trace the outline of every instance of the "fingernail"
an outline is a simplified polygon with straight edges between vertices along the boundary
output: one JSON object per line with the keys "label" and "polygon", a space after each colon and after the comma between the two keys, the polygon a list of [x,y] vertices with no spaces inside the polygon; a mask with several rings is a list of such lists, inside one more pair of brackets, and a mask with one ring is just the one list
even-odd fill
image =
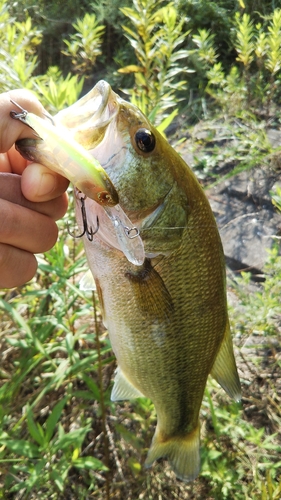
{"label": "fingernail", "polygon": [[54,190],[56,186],[56,181],[55,176],[51,173],[45,173],[41,175],[41,179],[39,184],[38,187],[37,196],[43,196],[51,194]]}

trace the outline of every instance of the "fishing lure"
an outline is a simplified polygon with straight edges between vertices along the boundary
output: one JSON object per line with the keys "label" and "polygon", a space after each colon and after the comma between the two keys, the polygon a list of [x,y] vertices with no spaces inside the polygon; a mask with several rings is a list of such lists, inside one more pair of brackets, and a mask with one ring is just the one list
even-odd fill
{"label": "fishing lure", "polygon": [[[62,127],[55,124],[51,116],[46,114],[47,120],[27,111],[15,102],[11,100],[13,104],[19,108],[21,112],[11,111],[10,116],[14,119],[19,120],[34,130],[41,142],[37,151],[36,143],[29,144],[29,139],[19,141],[26,154],[29,159],[36,159],[43,152],[48,159],[48,167],[67,178],[77,188],[76,195],[80,199],[83,227],[83,231],[77,236],[70,232],[73,237],[78,238],[85,235],[90,242],[99,229],[99,221],[97,217],[97,226],[95,230],[88,226],[85,202],[87,196],[103,207],[113,226],[120,249],[131,263],[142,266],[145,258],[144,246],[138,230],[131,222],[119,204],[118,195],[109,177],[98,161],[70,136],[68,131]],[[32,148],[32,155],[27,151]]]}
{"label": "fishing lure", "polygon": [[46,154],[52,154],[52,169],[65,177],[87,196],[103,206],[115,206],[118,202],[118,195],[109,177],[98,161],[78,143],[72,138],[67,130],[60,126],[55,125],[50,115],[46,115],[47,120],[43,119],[36,115],[25,110],[12,100],[10,101],[22,111],[19,112],[11,111],[10,116],[15,119],[19,120],[34,130],[38,136],[44,141],[44,145],[39,145],[42,153],[42,147],[46,148]]}
{"label": "fishing lure", "polygon": [[[108,217],[112,222],[120,249],[131,263],[138,265],[142,265],[145,258],[144,246],[140,234],[139,229],[133,225],[119,204],[114,207],[103,207]],[[68,229],[69,234],[75,238],[82,238],[85,234],[89,241],[93,241],[93,237],[99,231],[99,219],[97,216],[97,223],[94,231],[88,224],[86,208],[85,202],[87,197],[76,188],[75,195],[80,202],[81,215],[83,227],[80,234],[76,235]]]}
{"label": "fishing lure", "polygon": [[104,207],[105,212],[113,223],[115,230],[115,232],[120,248],[128,260],[130,262],[136,265],[142,265],[145,259],[145,254],[143,242],[140,236],[139,231],[137,227],[133,226],[130,220],[125,213],[119,204],[114,207]]}
{"label": "fishing lure", "polygon": [[80,200],[81,206],[81,213],[83,226],[83,230],[80,234],[76,235],[70,231],[69,226],[68,224],[68,233],[75,239],[83,237],[85,234],[89,241],[93,241],[93,239],[94,235],[98,232],[99,228],[99,220],[97,216],[97,225],[95,230],[92,229],[92,227],[89,227],[87,217],[86,209],[85,204],[86,196],[78,190],[78,195],[76,192],[76,197]]}

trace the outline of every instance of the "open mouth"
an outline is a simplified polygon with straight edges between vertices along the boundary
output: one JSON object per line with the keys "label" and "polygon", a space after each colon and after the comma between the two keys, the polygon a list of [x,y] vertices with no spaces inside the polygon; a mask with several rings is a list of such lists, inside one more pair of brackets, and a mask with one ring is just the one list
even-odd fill
{"label": "open mouth", "polygon": [[112,90],[109,84],[104,81],[99,81],[91,91],[84,96],[78,101],[68,108],[59,112],[55,117],[55,121],[66,127],[77,141],[86,149],[93,149],[102,141],[107,127],[110,122],[119,111],[118,96]]}

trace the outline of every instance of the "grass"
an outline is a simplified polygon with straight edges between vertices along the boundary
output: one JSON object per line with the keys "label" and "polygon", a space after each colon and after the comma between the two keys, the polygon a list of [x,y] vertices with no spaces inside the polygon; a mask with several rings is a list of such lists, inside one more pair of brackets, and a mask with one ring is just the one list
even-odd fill
{"label": "grass", "polygon": [[[278,245],[269,253],[264,272],[266,280],[253,288],[250,275],[246,273],[239,278],[229,278],[230,315],[243,391],[242,405],[231,402],[215,382],[209,380],[201,410],[202,435],[201,451],[202,465],[200,477],[190,485],[176,480],[168,465],[162,459],[147,472],[143,466],[155,427],[156,416],[152,403],[144,398],[131,403],[113,404],[109,399],[116,364],[102,320],[96,294],[81,292],[78,283],[87,269],[82,243],[69,236],[65,223],[61,221],[59,242],[47,254],[39,256],[39,270],[33,281],[20,289],[0,291],[0,350],[1,356],[0,379],[0,499],[63,500],[90,499],[167,500],[173,499],[244,500],[278,500],[281,496],[281,434],[281,356],[280,352],[281,322],[280,290],[281,274],[281,261]],[[203,184],[207,185],[246,167],[252,168],[265,158],[270,158],[272,151],[262,126],[252,123],[213,119],[194,127],[189,143],[193,149],[193,167]],[[278,190],[274,195],[274,204],[280,208],[280,194]]]}
{"label": "grass", "polygon": [[[277,246],[270,254],[264,271],[267,281],[253,286],[249,274],[228,281],[228,290],[231,301],[230,316],[243,392],[242,404],[232,403],[216,383],[210,380],[204,396],[201,413],[202,435],[201,451],[202,467],[199,479],[187,485],[177,480],[163,459],[146,472],[143,466],[157,419],[150,400],[140,399],[132,403],[114,404],[110,402],[110,393],[116,364],[101,318],[97,296],[80,292],[79,281],[87,267],[81,242],[71,239],[62,223],[60,229],[60,238],[54,249],[39,258],[39,270],[33,281],[20,289],[0,292],[0,356],[0,499],[11,500],[84,500],[88,499],[143,500],[277,500],[281,498],[281,409],[281,355],[280,351],[281,323],[280,289],[281,275],[281,260]],[[207,185],[245,168],[252,168],[263,160],[279,160],[279,153],[274,156],[265,131],[269,125],[279,127],[280,117],[277,105],[272,112],[274,82],[252,77],[245,65],[244,77],[253,87],[246,96],[240,67],[229,73],[213,95],[218,105],[220,118],[211,120],[206,97],[192,102],[184,121],[191,115],[204,115],[207,120],[187,131],[191,136],[190,145],[194,158],[193,167],[203,184]],[[32,50],[28,50],[28,58],[21,51],[18,58],[4,56],[15,50],[15,37],[11,37],[12,45],[4,48],[2,66],[12,60],[10,75],[2,90],[25,85],[37,88],[44,103],[52,113],[76,100],[83,83],[70,75],[64,80],[58,68],[50,68],[46,77],[30,77],[36,64]],[[37,33],[31,26],[26,48],[31,49]],[[259,112],[258,93],[267,101],[264,116]],[[214,66],[209,78],[209,87],[222,70]],[[4,9],[1,14],[4,26],[13,25]],[[267,50],[267,61],[275,52]],[[255,97],[251,114],[250,97]],[[237,109],[239,102],[247,103],[243,108]],[[274,81],[278,90],[279,75]],[[280,192],[275,201],[280,205]],[[7,41],[6,29],[2,39]],[[28,63],[22,64],[23,55]]]}
{"label": "grass", "polygon": [[172,141],[174,146],[180,153],[182,149],[189,152],[189,158],[188,162],[204,186],[209,187],[223,180],[234,176],[242,171],[249,170],[266,162],[274,167],[278,165],[279,152],[278,148],[273,149],[267,131],[266,121],[258,121],[247,113],[242,114],[238,119],[225,115],[213,116],[201,121],[184,131],[185,124],[188,118],[188,109],[178,120],[178,136],[173,136]]}
{"label": "grass", "polygon": [[249,499],[278,500],[281,495],[280,471],[281,467],[281,387],[280,326],[281,312],[280,299],[281,261],[277,247],[271,252],[265,270],[267,279],[255,292],[249,293],[252,287],[248,274],[229,282],[229,291],[235,304],[230,310],[237,351],[237,357],[243,388],[242,405],[231,402],[215,382],[210,380],[202,405],[202,469],[200,477],[193,483],[187,485],[176,480],[165,461],[162,460],[147,472],[143,466],[156,421],[155,412],[150,400],[140,399],[133,403],[116,404],[110,403],[110,392],[115,365],[107,334],[102,324],[97,297],[80,292],[78,283],[86,268],[82,244],[70,238],[62,223],[60,233],[60,239],[55,248],[39,259],[39,270],[35,279],[23,288],[0,292],[1,333],[0,338],[1,361],[0,416],[0,498],[7,499],[125,499],[131,500],[142,499]]}

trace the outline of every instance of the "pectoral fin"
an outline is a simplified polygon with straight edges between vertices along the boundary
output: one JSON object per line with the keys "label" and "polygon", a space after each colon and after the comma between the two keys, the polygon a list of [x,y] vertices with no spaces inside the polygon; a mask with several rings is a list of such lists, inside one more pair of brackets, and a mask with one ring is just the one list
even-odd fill
{"label": "pectoral fin", "polygon": [[146,315],[150,315],[153,319],[157,318],[159,320],[169,320],[173,311],[173,304],[171,296],[163,280],[151,263],[150,259],[146,258],[144,264],[140,267],[133,271],[128,271],[125,275],[132,284],[133,290],[139,309]]}
{"label": "pectoral fin", "polygon": [[111,400],[113,401],[128,400],[137,398],[145,396],[130,383],[126,376],[123,373],[119,367],[118,367],[116,371],[115,379],[114,380],[114,384],[111,395]]}
{"label": "pectoral fin", "polygon": [[83,276],[80,281],[79,284],[79,286],[80,290],[85,291],[89,291],[96,290],[96,286],[91,270],[88,270]]}
{"label": "pectoral fin", "polygon": [[230,331],[229,324],[228,324],[226,329],[225,336],[211,371],[211,374],[215,379],[227,393],[230,397],[237,401],[241,401],[241,388],[235,360],[234,356],[232,340]]}

